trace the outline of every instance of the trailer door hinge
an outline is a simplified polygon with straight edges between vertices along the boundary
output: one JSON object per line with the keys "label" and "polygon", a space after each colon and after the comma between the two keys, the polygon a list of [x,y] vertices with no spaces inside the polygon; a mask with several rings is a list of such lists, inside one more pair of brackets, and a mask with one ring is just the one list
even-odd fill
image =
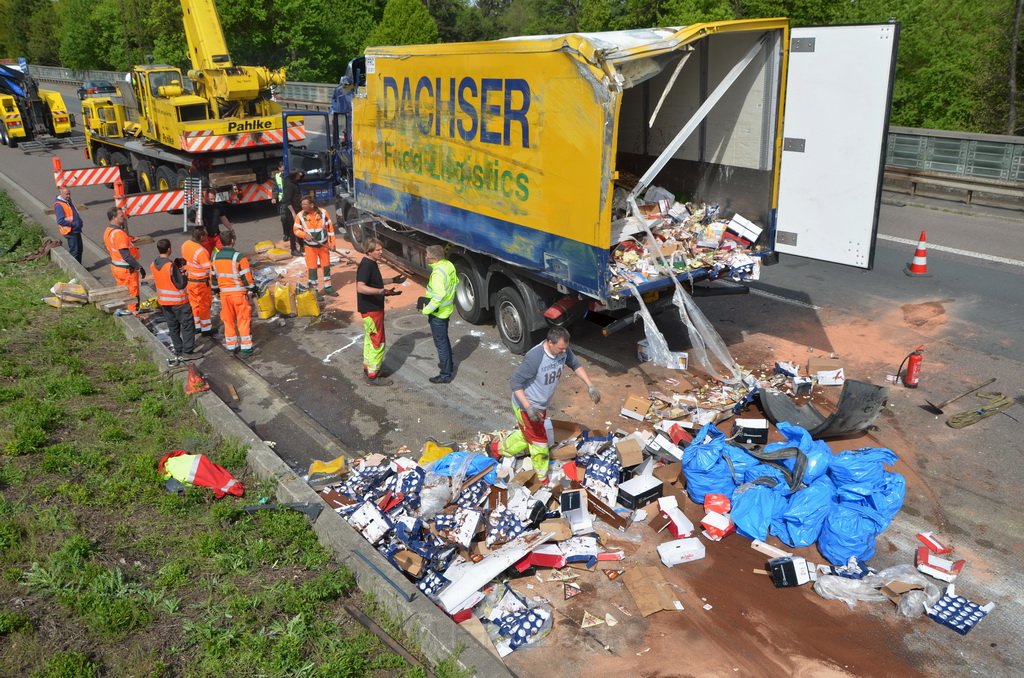
{"label": "trailer door hinge", "polygon": [[791,38],[791,52],[815,52],[815,37],[805,37],[803,38]]}

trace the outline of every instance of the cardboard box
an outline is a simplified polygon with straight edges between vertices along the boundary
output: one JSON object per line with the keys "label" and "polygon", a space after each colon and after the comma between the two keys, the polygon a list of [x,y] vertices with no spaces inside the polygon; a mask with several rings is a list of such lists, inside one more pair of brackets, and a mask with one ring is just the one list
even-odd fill
{"label": "cardboard box", "polygon": [[422,556],[410,550],[400,550],[394,556],[394,561],[398,567],[412,576],[418,578],[423,574],[424,564],[424,560]]}
{"label": "cardboard box", "polygon": [[646,416],[651,406],[651,399],[633,394],[631,394],[626,397],[619,415],[635,420],[642,421]]}
{"label": "cardboard box", "polygon": [[735,442],[743,444],[760,445],[767,444],[769,431],[769,422],[765,419],[736,419],[734,425],[734,438]]}
{"label": "cardboard box", "polygon": [[622,577],[627,589],[632,596],[642,616],[646,617],[661,611],[682,610],[683,606],[676,596],[672,588],[658,568],[651,566],[640,566],[629,569]]}
{"label": "cardboard box", "polygon": [[962,572],[966,564],[966,560],[953,561],[939,557],[930,551],[928,547],[922,546],[917,549],[916,556],[916,566],[918,570],[925,574],[950,583],[954,581]]}
{"label": "cardboard box", "polygon": [[816,380],[819,385],[826,386],[842,385],[845,381],[845,377],[844,366],[841,360],[834,358],[810,358],[808,361],[808,375]]}
{"label": "cardboard box", "polygon": [[933,532],[929,531],[916,534],[918,540],[922,542],[932,552],[938,554],[944,554],[953,552],[953,548],[944,544]]}
{"label": "cardboard box", "polygon": [[644,445],[637,436],[633,435],[620,439],[615,443],[620,462],[623,469],[641,464],[644,460],[643,453]]}
{"label": "cardboard box", "polygon": [[[685,371],[688,366],[688,352],[670,352],[672,360],[668,368],[672,369]],[[651,362],[653,359],[650,351],[648,339],[642,339],[637,342],[637,358],[638,362]]]}
{"label": "cardboard box", "polygon": [[691,562],[705,557],[705,548],[699,538],[693,537],[666,542],[658,545],[657,550],[662,562],[668,567],[687,562]]}
{"label": "cardboard box", "polygon": [[901,596],[906,593],[913,590],[921,590],[925,587],[919,583],[897,580],[892,580],[885,583],[878,591],[895,604],[899,605]]}
{"label": "cardboard box", "polygon": [[680,462],[673,462],[654,469],[653,475],[657,478],[662,481],[662,496],[675,498],[679,506],[685,505],[686,492],[685,491],[685,476],[683,475]]}
{"label": "cardboard box", "polygon": [[761,227],[737,213],[732,218],[728,223],[727,230],[735,235],[738,241],[749,246],[757,241],[763,230]]}
{"label": "cardboard box", "polygon": [[714,511],[708,511],[705,516],[701,521],[705,536],[714,541],[719,541],[730,533],[735,531],[735,525],[728,514],[719,513]]}
{"label": "cardboard box", "polygon": [[795,556],[791,557],[779,558],[768,561],[766,565],[775,587],[796,587],[808,582],[817,580],[817,570],[813,564],[807,562],[803,557]]}
{"label": "cardboard box", "polygon": [[812,393],[813,383],[813,379],[810,377],[794,377],[790,379],[790,386],[794,396],[807,396]]}
{"label": "cardboard box", "polygon": [[644,506],[662,496],[662,481],[652,475],[642,475],[631,479],[619,486],[618,503],[628,509],[635,510]]}

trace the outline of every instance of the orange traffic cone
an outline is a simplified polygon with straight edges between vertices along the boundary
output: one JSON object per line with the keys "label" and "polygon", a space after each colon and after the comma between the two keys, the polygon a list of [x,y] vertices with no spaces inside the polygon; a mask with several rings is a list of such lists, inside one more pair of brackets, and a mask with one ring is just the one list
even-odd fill
{"label": "orange traffic cone", "polygon": [[927,268],[926,241],[926,233],[923,229],[920,234],[919,242],[915,251],[912,263],[907,264],[904,270],[906,275],[916,277],[928,277],[929,275]]}
{"label": "orange traffic cone", "polygon": [[204,379],[201,373],[196,366],[189,364],[187,380],[185,387],[185,393],[188,395],[196,394],[210,389],[208,384]]}

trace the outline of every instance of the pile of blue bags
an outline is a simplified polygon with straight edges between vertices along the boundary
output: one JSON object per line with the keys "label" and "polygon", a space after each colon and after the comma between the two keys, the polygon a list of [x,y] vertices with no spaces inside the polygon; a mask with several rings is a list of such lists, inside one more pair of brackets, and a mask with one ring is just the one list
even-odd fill
{"label": "pile of blue bags", "polygon": [[903,504],[905,493],[905,481],[902,475],[884,469],[897,461],[897,455],[887,448],[863,448],[834,454],[824,441],[814,440],[804,428],[783,422],[776,425],[787,440],[767,445],[761,452],[753,452],[728,443],[725,435],[711,423],[703,427],[684,451],[682,462],[689,499],[703,505],[705,494],[723,494],[732,498],[731,517],[740,533],[750,538],[764,540],[770,533],[791,547],[802,547],[817,543],[819,551],[833,564],[843,565],[853,556],[865,562],[875,553],[875,539],[890,523]]}

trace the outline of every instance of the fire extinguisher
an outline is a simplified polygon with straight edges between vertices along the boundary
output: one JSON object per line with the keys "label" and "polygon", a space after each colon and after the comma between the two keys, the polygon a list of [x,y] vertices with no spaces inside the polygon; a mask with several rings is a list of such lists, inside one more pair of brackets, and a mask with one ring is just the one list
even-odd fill
{"label": "fire extinguisher", "polygon": [[[897,372],[897,379],[902,373],[902,380],[905,387],[910,388],[917,388],[919,384],[923,354],[923,345],[917,347],[909,354],[904,358]],[[902,371],[905,364],[906,370]]]}

